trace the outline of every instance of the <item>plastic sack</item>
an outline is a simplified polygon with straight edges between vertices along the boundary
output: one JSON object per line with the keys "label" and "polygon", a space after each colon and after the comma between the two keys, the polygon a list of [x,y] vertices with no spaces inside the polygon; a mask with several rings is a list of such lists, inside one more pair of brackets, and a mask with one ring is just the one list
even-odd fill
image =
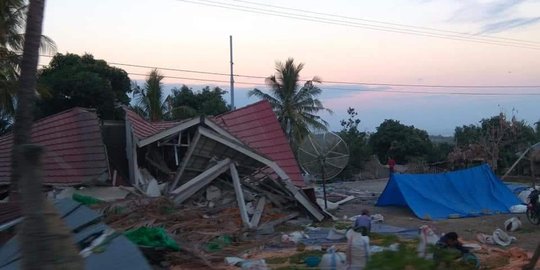
{"label": "plastic sack", "polygon": [[140,246],[159,248],[167,248],[175,251],[179,251],[180,249],[179,245],[169,236],[163,228],[156,228],[142,227],[137,229],[128,231],[124,234],[129,240],[136,244]]}
{"label": "plastic sack", "polygon": [[333,246],[328,249],[327,253],[323,255],[321,261],[319,265],[319,269],[324,270],[345,270],[346,268],[346,257],[345,253],[341,252],[336,252],[336,248]]}
{"label": "plastic sack", "polygon": [[501,246],[505,247],[511,244],[512,241],[516,240],[516,238],[511,236],[510,236],[502,230],[500,229],[496,229],[493,233],[493,239],[495,243]]}
{"label": "plastic sack", "polygon": [[517,230],[521,228],[522,224],[520,219],[516,217],[512,217],[504,222],[504,224],[506,231],[508,231],[512,232]]}
{"label": "plastic sack", "polygon": [[417,249],[418,256],[425,258],[429,258],[433,256],[433,254],[428,254],[427,251],[427,246],[431,244],[435,245],[440,238],[432,229],[432,228],[427,225],[424,225],[419,228],[419,236],[420,240]]}
{"label": "plastic sack", "polygon": [[527,206],[525,205],[521,205],[522,204],[518,205],[514,205],[510,207],[510,212],[513,213],[525,213],[527,209]]}
{"label": "plastic sack", "polygon": [[346,235],[347,235],[348,243],[347,265],[349,270],[359,270],[364,269],[367,263],[369,256],[370,249],[369,245],[369,241],[370,241],[368,236],[364,236],[360,233],[356,232],[353,230],[349,230]]}

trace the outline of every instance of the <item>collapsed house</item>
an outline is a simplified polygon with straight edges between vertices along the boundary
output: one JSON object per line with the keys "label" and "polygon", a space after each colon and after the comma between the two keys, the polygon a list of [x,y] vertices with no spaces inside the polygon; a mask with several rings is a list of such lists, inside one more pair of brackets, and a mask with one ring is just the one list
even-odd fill
{"label": "collapsed house", "polygon": [[[246,218],[246,201],[266,199],[278,206],[287,206],[294,202],[301,205],[311,216],[320,221],[324,218],[323,214],[307,197],[301,189],[304,183],[300,170],[291,149],[270,105],[267,101],[263,101],[214,117],[198,117],[177,122],[149,122],[125,107],[126,153],[131,184],[150,196],[171,195],[177,203],[183,203],[214,181],[233,186],[243,221],[248,228],[256,226]],[[248,195],[244,187],[259,194],[258,198]]]}
{"label": "collapsed house", "polygon": [[[316,220],[324,219],[322,212],[303,191],[304,183],[300,169],[286,138],[269,103],[263,101],[214,117],[197,117],[180,121],[149,122],[128,108],[124,108],[125,121],[100,121],[94,110],[75,108],[35,121],[32,132],[32,141],[43,146],[45,150],[43,161],[43,182],[54,198],[62,198],[60,190],[66,191],[69,187],[88,187],[81,195],[103,194],[107,191],[121,194],[120,198],[125,197],[128,191],[93,186],[122,186],[131,185],[142,194],[148,197],[166,196],[181,204],[212,191],[235,198],[245,227],[254,229],[257,225],[257,217],[253,218],[250,207],[258,206],[262,212],[265,202],[284,209],[299,207]],[[0,137],[0,183],[7,191],[10,182],[11,168],[11,153],[13,137],[11,133]],[[72,194],[72,190],[63,195]]]}
{"label": "collapsed house", "polygon": [[[106,148],[103,142],[99,119],[93,110],[79,108],[72,109],[41,119],[33,125],[31,137],[33,142],[42,146],[46,149],[42,159],[43,169],[43,182],[44,186],[59,187],[104,184],[110,177]],[[6,186],[10,184],[11,170],[11,152],[13,144],[13,133],[8,133],[0,138],[0,185]]]}

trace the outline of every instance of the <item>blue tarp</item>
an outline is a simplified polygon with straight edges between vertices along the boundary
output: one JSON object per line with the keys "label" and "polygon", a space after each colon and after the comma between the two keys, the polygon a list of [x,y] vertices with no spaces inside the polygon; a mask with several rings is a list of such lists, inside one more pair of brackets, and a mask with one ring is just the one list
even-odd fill
{"label": "blue tarp", "polygon": [[422,219],[445,219],[453,217],[468,217],[486,214],[508,213],[511,206],[522,203],[518,199],[503,182],[499,180],[488,165],[484,164],[473,168],[440,174],[393,174],[377,202],[376,206],[405,206],[410,208],[416,216]]}

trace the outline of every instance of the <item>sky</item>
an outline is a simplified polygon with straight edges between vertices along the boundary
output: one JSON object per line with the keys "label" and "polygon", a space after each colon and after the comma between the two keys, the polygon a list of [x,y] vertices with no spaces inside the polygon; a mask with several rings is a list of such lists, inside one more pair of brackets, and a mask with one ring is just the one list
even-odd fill
{"label": "sky", "polygon": [[[56,0],[47,2],[43,32],[56,42],[59,53],[91,54],[110,63],[131,64],[229,74],[229,35],[233,35],[234,73],[262,77],[272,75],[276,61],[284,61],[290,57],[305,64],[301,77],[306,80],[318,75],[323,80],[321,102],[334,113],[322,115],[332,130],[339,130],[339,120],[346,118],[347,107],[355,108],[361,120],[360,129],[373,132],[384,119],[395,119],[425,130],[434,135],[452,135],[456,126],[477,123],[482,119],[504,112],[532,124],[540,120],[540,88],[491,88],[395,86],[396,84],[454,86],[489,85],[540,86],[540,0],[388,0],[366,1],[342,0],[325,1],[245,0]],[[228,76],[162,70],[167,88],[185,84],[196,90],[207,84],[229,90],[229,83],[204,80],[228,81]],[[266,91],[263,78],[236,77],[235,106],[239,107],[258,101],[247,96],[247,92],[255,87]],[[117,66],[129,72],[131,80],[143,80],[150,69],[125,66]],[[360,82],[355,85],[329,82]],[[46,65],[49,58],[42,56],[41,63]],[[506,95],[470,95],[479,94],[503,93]],[[527,93],[532,95],[509,95]]]}

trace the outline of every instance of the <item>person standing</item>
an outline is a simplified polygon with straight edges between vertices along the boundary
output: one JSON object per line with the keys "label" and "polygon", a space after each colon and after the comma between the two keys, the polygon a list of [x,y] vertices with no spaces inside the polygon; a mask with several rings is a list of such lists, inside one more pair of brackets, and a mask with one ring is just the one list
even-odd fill
{"label": "person standing", "polygon": [[389,172],[390,177],[393,173],[394,175],[396,162],[390,155],[388,158],[387,165],[388,163]]}

